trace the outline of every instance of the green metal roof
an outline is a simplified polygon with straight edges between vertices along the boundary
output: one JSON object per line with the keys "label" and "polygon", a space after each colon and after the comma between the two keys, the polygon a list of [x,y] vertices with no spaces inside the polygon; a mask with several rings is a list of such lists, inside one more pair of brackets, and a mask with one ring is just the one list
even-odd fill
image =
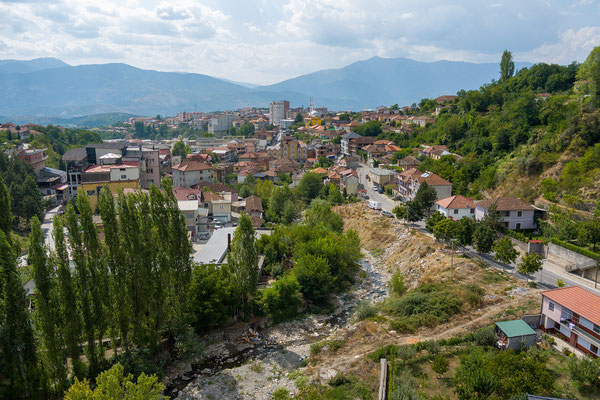
{"label": "green metal roof", "polygon": [[495,323],[504,333],[509,338],[513,337],[517,337],[530,335],[534,335],[537,333],[527,324],[523,320],[519,319],[520,320],[504,321]]}

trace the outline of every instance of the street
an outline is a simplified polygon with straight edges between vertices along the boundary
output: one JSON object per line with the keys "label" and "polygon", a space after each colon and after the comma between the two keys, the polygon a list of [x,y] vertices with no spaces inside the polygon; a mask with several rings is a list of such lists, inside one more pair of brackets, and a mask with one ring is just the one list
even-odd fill
{"label": "street", "polygon": [[46,245],[50,251],[54,251],[55,249],[54,239],[52,233],[53,224],[53,220],[54,216],[58,213],[60,206],[56,206],[45,213],[43,219],[41,226],[42,231],[44,235]]}
{"label": "street", "polygon": [[383,210],[391,212],[395,206],[395,202],[388,197],[384,194],[381,194],[373,190],[373,184],[367,180],[367,176],[370,168],[362,164],[361,163],[357,171],[359,175],[359,183],[363,185],[366,190],[370,200],[378,201],[381,205]]}

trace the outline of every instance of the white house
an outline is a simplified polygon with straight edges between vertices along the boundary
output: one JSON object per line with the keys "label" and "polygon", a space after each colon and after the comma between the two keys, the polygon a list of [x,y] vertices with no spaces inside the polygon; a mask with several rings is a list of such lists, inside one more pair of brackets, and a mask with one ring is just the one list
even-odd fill
{"label": "white house", "polygon": [[446,217],[458,220],[464,217],[471,218],[475,218],[475,208],[476,206],[473,200],[461,195],[456,195],[436,201],[435,206],[435,210],[440,212]]}
{"label": "white house", "polygon": [[212,166],[205,163],[188,159],[186,159],[172,168],[173,183],[174,187],[182,187],[189,188],[192,186],[202,182],[214,182],[213,174],[213,170]]}
{"label": "white house", "polygon": [[534,229],[537,227],[534,219],[535,209],[529,204],[517,198],[508,196],[504,197],[483,200],[476,202],[475,218],[479,220],[483,219],[489,208],[495,206],[496,210],[499,212],[505,227],[512,230],[530,229]]}

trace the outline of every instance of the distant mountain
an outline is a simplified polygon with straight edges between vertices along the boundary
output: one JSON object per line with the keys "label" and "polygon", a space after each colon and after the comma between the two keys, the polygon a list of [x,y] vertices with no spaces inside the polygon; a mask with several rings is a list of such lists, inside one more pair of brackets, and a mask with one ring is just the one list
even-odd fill
{"label": "distant mountain", "polygon": [[38,58],[31,60],[0,60],[0,74],[26,73],[54,68],[67,67],[70,65],[56,58]]}
{"label": "distant mountain", "polygon": [[[423,98],[432,98],[445,94],[453,94],[462,89],[475,89],[499,76],[499,65],[495,63],[484,63],[480,64],[465,62],[439,61],[427,63],[404,58],[386,58],[374,57],[368,60],[356,62],[340,69],[328,69],[304,75],[275,84],[256,88],[260,90],[278,92],[294,91],[301,92],[314,97],[315,104],[322,105],[321,98],[333,98],[335,102],[324,105],[339,110],[349,109],[352,103],[358,102],[360,108],[373,108],[379,105],[409,105]],[[516,63],[516,69],[532,65],[529,63]]]}
{"label": "distant mountain", "polygon": [[260,86],[260,85],[247,82],[240,82],[231,80],[224,78],[217,78],[219,79],[225,82],[226,82],[242,86],[248,88],[252,89],[257,87]]}
{"label": "distant mountain", "polygon": [[32,123],[44,126],[49,124],[67,127],[84,127],[88,128],[105,127],[113,125],[119,122],[127,121],[130,118],[140,116],[135,114],[115,113],[106,113],[102,114],[98,114],[74,117],[70,118],[65,118],[46,116],[30,116],[24,115],[20,116],[6,117],[0,116],[0,123],[8,121],[18,124]]}
{"label": "distant mountain", "polygon": [[[121,113],[141,115],[170,115],[184,111],[216,111],[252,106],[267,106],[271,100],[288,99],[292,106],[308,105],[310,96],[315,98],[315,105],[337,110],[356,110],[394,104],[404,105],[416,102],[423,98],[455,93],[459,90],[476,88],[498,76],[500,67],[496,63],[480,64],[444,61],[425,63],[403,58],[387,59],[376,57],[355,63],[342,68],[319,71],[267,86],[256,86],[246,83],[237,83],[200,74],[163,72],[144,70],[124,64],[106,64],[71,66],[59,60],[50,58],[27,61],[0,60],[0,114],[13,119],[29,116],[48,116],[66,119],[78,116],[111,113]],[[520,63],[518,68],[528,64]]]}

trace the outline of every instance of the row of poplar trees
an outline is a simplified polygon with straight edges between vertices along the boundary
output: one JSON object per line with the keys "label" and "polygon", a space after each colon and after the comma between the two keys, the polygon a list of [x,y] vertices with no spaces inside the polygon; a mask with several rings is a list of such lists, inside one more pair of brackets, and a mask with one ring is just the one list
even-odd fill
{"label": "row of poplar trees", "polygon": [[132,348],[146,348],[155,354],[164,346],[172,345],[174,339],[189,323],[187,298],[192,268],[190,256],[191,247],[184,218],[178,209],[169,180],[163,180],[163,191],[153,186],[148,193],[114,194],[106,187],[100,193],[98,206],[103,225],[100,238],[87,193],[79,193],[76,199],[76,208],[68,204],[64,216],[54,216],[52,234],[55,249],[47,249],[39,220],[32,218],[28,258],[36,288],[34,314],[28,312],[24,289],[17,270],[16,253],[11,244],[10,229],[10,197],[0,181],[0,261],[2,265],[0,339],[0,398],[34,398],[59,396],[69,384],[69,377],[93,377],[106,367],[105,353],[107,340],[126,351]]}

